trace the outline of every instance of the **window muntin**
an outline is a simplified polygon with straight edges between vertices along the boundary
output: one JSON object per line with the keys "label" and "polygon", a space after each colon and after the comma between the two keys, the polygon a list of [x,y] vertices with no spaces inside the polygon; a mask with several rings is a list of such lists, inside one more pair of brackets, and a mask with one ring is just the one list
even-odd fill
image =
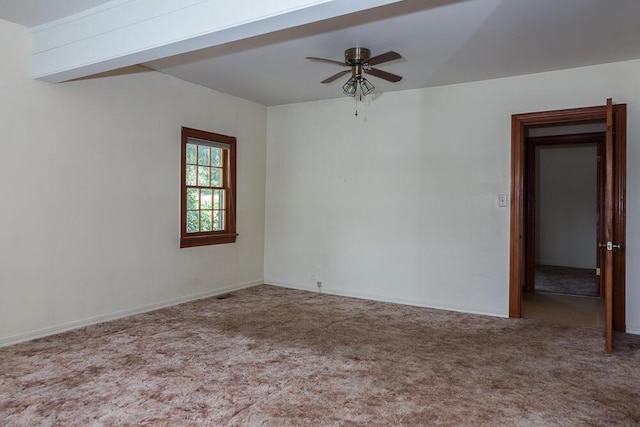
{"label": "window muntin", "polygon": [[187,142],[186,173],[185,177],[187,190],[187,223],[186,233],[192,233],[218,231],[224,231],[227,203],[224,201],[228,199],[228,186],[225,180],[228,175],[226,158],[228,154],[229,147],[226,143],[219,146],[212,146],[204,141],[188,138]]}
{"label": "window muntin", "polygon": [[235,218],[235,138],[188,128],[182,128],[182,202],[181,247],[234,242],[236,237]]}

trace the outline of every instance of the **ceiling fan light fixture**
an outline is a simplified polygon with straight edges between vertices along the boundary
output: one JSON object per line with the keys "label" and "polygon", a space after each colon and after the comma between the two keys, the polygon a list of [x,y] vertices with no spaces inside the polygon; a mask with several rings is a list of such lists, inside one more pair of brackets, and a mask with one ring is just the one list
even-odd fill
{"label": "ceiling fan light fixture", "polygon": [[342,87],[343,93],[348,96],[354,97],[356,94],[358,85],[358,81],[356,77],[352,76]]}
{"label": "ceiling fan light fixture", "polygon": [[375,89],[374,85],[365,78],[362,78],[360,82],[361,92],[364,96],[371,94]]}
{"label": "ceiling fan light fixture", "polygon": [[344,62],[316,57],[306,57],[307,59],[341,66],[345,66],[351,68],[337,73],[321,81],[324,84],[328,84],[351,72],[351,76],[342,88],[344,94],[351,97],[356,97],[359,91],[359,98],[372,94],[376,87],[362,75],[367,74],[394,83],[399,82],[403,77],[371,66],[378,65],[397,60],[403,58],[400,54],[394,51],[390,51],[371,57],[371,50],[361,47],[355,47],[345,50],[345,57]]}

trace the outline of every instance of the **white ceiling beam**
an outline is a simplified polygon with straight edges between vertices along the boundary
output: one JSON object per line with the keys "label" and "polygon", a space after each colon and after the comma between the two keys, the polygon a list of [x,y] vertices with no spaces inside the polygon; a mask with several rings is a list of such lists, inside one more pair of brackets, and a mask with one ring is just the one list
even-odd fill
{"label": "white ceiling beam", "polygon": [[34,78],[50,82],[66,81],[179,54],[240,40],[394,3],[400,0],[277,0],[267,1],[245,0],[115,0],[84,12],[33,28],[32,73]]}

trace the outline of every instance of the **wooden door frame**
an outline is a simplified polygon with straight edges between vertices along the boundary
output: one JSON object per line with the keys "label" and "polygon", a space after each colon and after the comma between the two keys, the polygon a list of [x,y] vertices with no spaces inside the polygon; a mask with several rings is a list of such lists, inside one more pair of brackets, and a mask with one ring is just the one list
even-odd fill
{"label": "wooden door frame", "polygon": [[[527,127],[540,126],[567,125],[594,122],[602,122],[606,120],[606,105],[599,106],[518,114],[512,115],[511,172],[510,260],[509,285],[509,317],[519,318],[522,314],[521,307],[522,293],[525,277],[525,217],[527,153],[526,135]],[[614,107],[616,131],[614,138],[614,229],[614,240],[621,245],[621,249],[614,254],[613,312],[614,330],[626,332],[625,296],[626,212],[626,104],[615,104]]]}
{"label": "wooden door frame", "polygon": [[[523,288],[525,292],[534,292],[535,259],[536,241],[536,212],[538,201],[536,197],[536,148],[540,147],[569,146],[592,146],[596,148],[597,165],[596,170],[596,230],[597,242],[603,241],[601,221],[603,220],[602,210],[603,206],[602,180],[604,176],[600,171],[603,164],[600,160],[605,145],[606,131],[589,132],[574,134],[569,134],[533,137],[527,137],[525,144],[527,151],[527,169],[525,177],[526,204],[525,217],[525,279]],[[601,252],[594,243],[594,250],[596,250],[596,268],[601,267],[600,256]],[[599,279],[597,286],[598,296],[604,297],[602,283]]]}

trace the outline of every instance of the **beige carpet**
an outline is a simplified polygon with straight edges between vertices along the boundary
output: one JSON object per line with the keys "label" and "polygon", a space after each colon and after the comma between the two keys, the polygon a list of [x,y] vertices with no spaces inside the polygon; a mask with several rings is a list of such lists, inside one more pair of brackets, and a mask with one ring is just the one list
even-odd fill
{"label": "beige carpet", "polygon": [[640,336],[617,335],[614,354],[604,353],[601,329],[560,326],[528,320],[502,319],[323,295],[265,286],[235,292],[225,299],[211,298],[0,349],[0,425],[14,426],[83,425],[245,425],[249,426],[324,425],[637,425],[640,421]]}

